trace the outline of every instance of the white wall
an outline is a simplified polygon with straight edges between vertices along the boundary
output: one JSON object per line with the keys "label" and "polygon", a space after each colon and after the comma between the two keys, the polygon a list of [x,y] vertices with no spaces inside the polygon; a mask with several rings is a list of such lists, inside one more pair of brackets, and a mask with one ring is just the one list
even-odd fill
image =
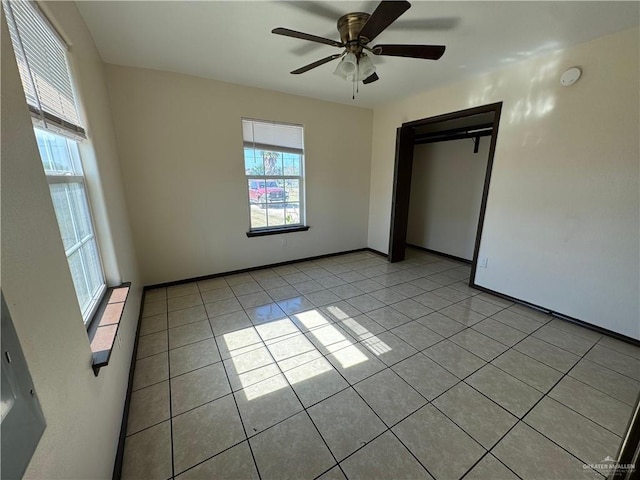
{"label": "white wall", "polygon": [[[107,65],[108,83],[135,242],[143,281],[148,285],[324,254],[366,247],[371,145],[372,111],[368,110],[173,73],[121,66]],[[306,206],[309,231],[272,236],[248,238],[249,210],[244,172],[241,117],[303,124],[305,131],[306,183]]]}
{"label": "white wall", "polygon": [[[500,101],[504,102],[497,142],[480,255],[488,258],[488,269],[477,269],[476,284],[629,336],[640,339],[639,272],[640,259],[639,190],[639,30],[635,28],[537,58],[474,79],[437,89],[374,110],[369,221],[369,246],[380,251],[388,251],[389,226],[396,128],[404,122]],[[559,77],[567,67],[580,65],[584,71],[582,79],[572,87],[560,87]]]}
{"label": "white wall", "polygon": [[417,145],[414,150],[407,234],[407,243],[472,261],[489,151],[490,137],[482,137],[480,141],[478,152],[474,154],[474,144],[472,139],[465,139]]}
{"label": "white wall", "polygon": [[[95,210],[109,277],[132,281],[133,285],[120,328],[121,347],[114,350],[110,363],[95,378],[91,365],[91,350],[75,294],[47,184],[41,163],[6,26],[2,14],[2,133],[1,157],[2,233],[2,287],[41,403],[47,426],[24,478],[57,479],[111,478],[120,427],[141,293],[126,211],[122,195],[122,186],[102,64],[91,38],[74,4],[54,2],[47,9],[71,43],[71,62],[77,86],[85,108],[84,117],[91,141],[82,148],[92,199],[106,202],[104,206]],[[99,181],[103,185],[99,192],[94,187]]]}

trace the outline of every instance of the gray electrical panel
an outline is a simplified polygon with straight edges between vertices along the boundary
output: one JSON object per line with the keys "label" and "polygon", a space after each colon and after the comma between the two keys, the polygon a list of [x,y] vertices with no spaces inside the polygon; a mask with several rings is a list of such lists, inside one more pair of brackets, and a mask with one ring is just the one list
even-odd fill
{"label": "gray electrical panel", "polygon": [[1,301],[1,410],[1,465],[0,478],[10,480],[22,478],[32,456],[44,431],[46,424],[16,332],[3,295],[0,291]]}

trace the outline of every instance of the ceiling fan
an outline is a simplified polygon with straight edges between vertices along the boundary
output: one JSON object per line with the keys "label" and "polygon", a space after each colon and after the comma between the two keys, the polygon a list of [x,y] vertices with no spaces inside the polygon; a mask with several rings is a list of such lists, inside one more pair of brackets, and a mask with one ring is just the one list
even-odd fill
{"label": "ceiling fan", "polygon": [[393,56],[437,60],[444,54],[445,46],[433,45],[379,44],[373,47],[368,46],[374,39],[411,7],[409,1],[382,1],[371,15],[361,12],[347,13],[338,19],[337,26],[341,41],[334,40],[280,27],[273,29],[271,33],[328,45],[345,49],[342,53],[331,55],[292,71],[291,74],[301,74],[338,58],[342,58],[334,73],[344,78],[350,78],[354,82],[361,81],[365,84],[373,83],[379,79],[372,61],[367,55],[366,51],[379,56]]}

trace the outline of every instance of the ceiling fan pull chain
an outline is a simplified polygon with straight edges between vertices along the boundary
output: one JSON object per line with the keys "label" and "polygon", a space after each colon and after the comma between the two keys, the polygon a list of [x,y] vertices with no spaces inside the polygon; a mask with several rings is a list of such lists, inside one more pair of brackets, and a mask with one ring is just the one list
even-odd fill
{"label": "ceiling fan pull chain", "polygon": [[356,65],[356,70],[354,73],[353,79],[352,94],[352,100],[355,100],[355,94],[360,92],[359,91],[359,87],[358,83],[359,75],[359,68],[360,68],[359,64],[359,60],[358,58]]}
{"label": "ceiling fan pull chain", "polygon": [[356,58],[356,69],[353,75],[352,82],[352,100],[355,100],[356,84],[358,73],[358,63]]}

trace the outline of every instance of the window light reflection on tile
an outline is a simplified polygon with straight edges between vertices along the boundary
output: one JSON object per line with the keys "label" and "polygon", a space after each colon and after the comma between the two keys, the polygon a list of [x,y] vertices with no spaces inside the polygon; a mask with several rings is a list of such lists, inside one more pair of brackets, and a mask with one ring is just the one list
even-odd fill
{"label": "window light reflection on tile", "polygon": [[270,340],[277,340],[287,336],[298,335],[300,334],[300,332],[293,322],[287,318],[269,322],[256,326],[256,329],[264,341],[268,344]]}
{"label": "window light reflection on tile", "polygon": [[296,314],[293,316],[305,327],[309,330],[331,324],[321,313],[314,309]]}
{"label": "window light reflection on tile", "polygon": [[227,366],[231,361],[234,371],[229,373],[242,374],[270,364],[275,364],[269,352],[265,346],[260,346],[260,347],[246,353],[239,355],[235,355],[229,360],[227,360]]}
{"label": "window light reflection on tile", "polygon": [[314,348],[314,349],[296,356],[279,361],[278,364],[282,371],[286,372],[300,366],[313,361],[323,358],[323,356],[318,350]]}
{"label": "window light reflection on tile", "polygon": [[[280,367],[287,371],[287,376],[292,384],[301,382],[326,373],[333,368],[324,358],[315,346],[301,341],[306,339],[289,319],[281,319],[222,335],[223,347],[228,349],[230,359],[225,360],[225,368],[231,364],[233,368],[227,370],[234,390],[241,389],[248,401],[255,400],[290,385],[280,371]],[[308,329],[315,339],[337,359],[343,368],[348,368],[367,361],[368,357],[362,349],[315,309],[295,314],[295,319]],[[376,355],[381,355],[391,350],[387,344],[377,338],[365,327],[353,319],[338,307],[330,306],[330,313],[341,320],[360,338],[365,338],[362,344]],[[278,366],[272,358],[273,353],[283,361],[287,362],[288,368],[283,365]],[[290,347],[292,355],[287,354]]]}
{"label": "window light reflection on tile", "polygon": [[243,393],[248,401],[254,400],[284,388],[288,387],[288,382],[282,374],[278,374],[256,384],[247,387],[243,389]]}
{"label": "window light reflection on tile", "polygon": [[268,344],[268,348],[274,358],[278,362],[290,358],[305,354],[316,350],[313,344],[302,334],[298,333],[297,335],[287,337],[281,340],[277,339]]}
{"label": "window light reflection on tile", "polygon": [[333,353],[333,356],[341,365],[345,369],[359,364],[364,362],[368,360],[367,356],[354,345],[337,351]]}
{"label": "window light reflection on tile", "polygon": [[311,331],[311,333],[328,352],[333,352],[340,349],[353,345],[353,342],[346,337],[333,325],[327,325],[327,326],[318,328]]}
{"label": "window light reflection on tile", "polygon": [[240,355],[258,347],[262,346],[262,340],[254,328],[246,328],[238,331],[225,334],[222,336],[223,342],[219,342],[223,350],[226,349],[230,357]]}
{"label": "window light reflection on tile", "polygon": [[348,314],[344,312],[341,308],[331,305],[333,306],[328,306],[327,309],[331,314],[339,320],[344,320],[350,318]]}
{"label": "window light reflection on tile", "polygon": [[380,356],[392,350],[386,343],[374,336],[372,336],[361,343],[366,346],[369,350],[377,356]]}
{"label": "window light reflection on tile", "polygon": [[296,384],[320,375],[327,372],[331,371],[333,368],[331,364],[323,358],[320,358],[297,367],[286,373],[287,377],[291,384]]}
{"label": "window light reflection on tile", "polygon": [[362,340],[368,338],[372,337],[373,335],[368,329],[352,318],[347,318],[340,323],[345,326],[350,330],[352,334],[356,335],[358,339]]}
{"label": "window light reflection on tile", "polygon": [[[280,374],[280,371],[276,364],[271,364],[237,375],[237,381],[231,381],[236,390],[239,387],[243,388],[247,396],[247,388],[254,386]],[[262,389],[266,393],[270,393],[265,391],[267,389],[263,388]]]}

